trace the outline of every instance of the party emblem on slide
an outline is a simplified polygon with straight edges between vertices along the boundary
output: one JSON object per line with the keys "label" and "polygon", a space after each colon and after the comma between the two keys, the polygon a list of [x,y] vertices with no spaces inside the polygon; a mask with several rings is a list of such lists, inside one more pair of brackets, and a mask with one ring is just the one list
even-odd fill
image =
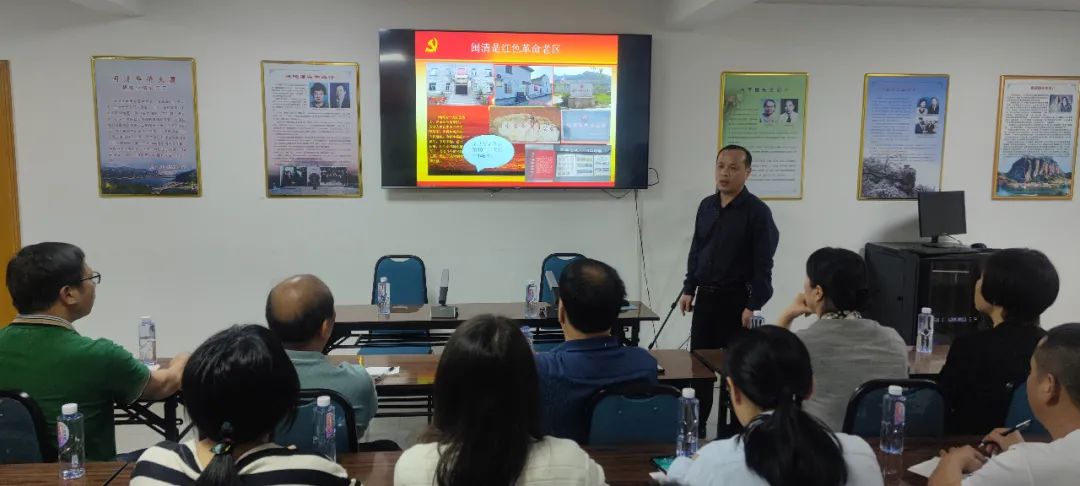
{"label": "party emblem on slide", "polygon": [[437,51],[439,44],[438,39],[433,37],[427,41],[425,49],[425,53],[434,53]]}

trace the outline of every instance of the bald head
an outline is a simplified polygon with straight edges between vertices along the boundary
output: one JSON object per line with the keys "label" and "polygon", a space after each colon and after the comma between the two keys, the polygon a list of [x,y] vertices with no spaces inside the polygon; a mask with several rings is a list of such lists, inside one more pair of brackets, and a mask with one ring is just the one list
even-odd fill
{"label": "bald head", "polygon": [[266,306],[266,318],[269,326],[289,349],[310,345],[321,348],[325,343],[326,336],[322,335],[323,326],[328,322],[332,323],[335,316],[333,295],[324,282],[312,275],[298,275],[289,278],[276,285],[268,295]]}

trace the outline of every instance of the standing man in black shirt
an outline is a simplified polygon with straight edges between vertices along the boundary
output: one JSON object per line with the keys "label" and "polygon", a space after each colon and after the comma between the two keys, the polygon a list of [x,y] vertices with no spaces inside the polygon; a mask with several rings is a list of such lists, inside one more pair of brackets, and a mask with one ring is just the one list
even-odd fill
{"label": "standing man in black shirt", "polygon": [[[761,309],[773,294],[771,281],[774,255],[779,241],[779,233],[768,206],[744,187],[751,172],[752,156],[746,148],[729,144],[717,154],[715,169],[716,193],[703,199],[698,207],[694,233],[688,259],[688,268],[679,307],[682,313],[693,312],[690,350],[724,348],[747,326],[753,311]],[[700,434],[703,438],[713,401],[712,385],[697,391],[701,406]]]}

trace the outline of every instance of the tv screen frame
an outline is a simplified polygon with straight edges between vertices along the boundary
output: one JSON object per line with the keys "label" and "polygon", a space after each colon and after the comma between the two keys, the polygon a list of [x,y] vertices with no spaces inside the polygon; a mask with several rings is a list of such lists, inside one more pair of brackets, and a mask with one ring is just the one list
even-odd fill
{"label": "tv screen frame", "polygon": [[[940,236],[965,235],[967,230],[966,219],[966,196],[965,191],[919,191],[917,200],[919,220],[919,232],[921,238],[931,238],[935,243]],[[942,208],[942,203],[947,202],[954,205],[957,201],[949,198],[957,198],[962,217],[956,226],[961,228],[955,232],[944,232],[933,234],[927,226],[932,226],[931,222],[939,222],[932,215]]]}
{"label": "tv screen frame", "polygon": [[[519,185],[502,183],[425,186],[417,186],[416,71],[415,33],[426,29],[381,29],[379,33],[380,50],[379,75],[380,79],[381,169],[381,187],[388,189],[426,189],[437,188],[468,189],[539,189],[543,190],[622,189],[643,189],[648,188],[651,79],[652,36],[641,34],[619,34],[587,33],[583,35],[618,35],[617,83],[615,124],[616,134],[614,148],[616,166],[613,185],[604,187],[565,185]],[[441,32],[476,32],[485,33],[571,35],[576,33],[451,30],[437,30]]]}

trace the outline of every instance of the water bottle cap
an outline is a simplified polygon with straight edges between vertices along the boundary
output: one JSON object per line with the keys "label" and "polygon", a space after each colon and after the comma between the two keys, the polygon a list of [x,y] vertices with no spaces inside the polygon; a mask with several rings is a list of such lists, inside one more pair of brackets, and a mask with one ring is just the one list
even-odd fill
{"label": "water bottle cap", "polygon": [[144,316],[141,316],[141,321],[143,322],[152,321],[152,317],[148,315]]}
{"label": "water bottle cap", "polygon": [[316,403],[317,407],[327,407],[330,405],[331,399],[330,401],[330,396],[326,395],[320,395],[322,396],[318,396]]}
{"label": "water bottle cap", "polygon": [[380,283],[384,283],[388,282],[388,278],[384,276],[382,278],[381,276],[379,281]]}
{"label": "water bottle cap", "polygon": [[682,389],[682,396],[683,398],[692,399],[696,397],[696,394],[695,389],[687,387]]}
{"label": "water bottle cap", "polygon": [[890,385],[888,389],[889,394],[894,396],[898,396],[902,395],[903,391],[903,387],[896,385]]}
{"label": "water bottle cap", "polygon": [[536,281],[531,279],[529,280],[527,280],[527,284],[530,285],[535,285],[536,283]]}
{"label": "water bottle cap", "polygon": [[78,407],[77,403],[68,403],[63,405],[61,411],[62,415],[72,415],[78,413]]}
{"label": "water bottle cap", "polygon": [[922,308],[921,309],[921,313],[926,314],[932,314],[932,309],[929,307],[924,307]]}
{"label": "water bottle cap", "polygon": [[756,310],[751,314],[756,317],[761,317],[763,316],[763,312],[760,310]]}

